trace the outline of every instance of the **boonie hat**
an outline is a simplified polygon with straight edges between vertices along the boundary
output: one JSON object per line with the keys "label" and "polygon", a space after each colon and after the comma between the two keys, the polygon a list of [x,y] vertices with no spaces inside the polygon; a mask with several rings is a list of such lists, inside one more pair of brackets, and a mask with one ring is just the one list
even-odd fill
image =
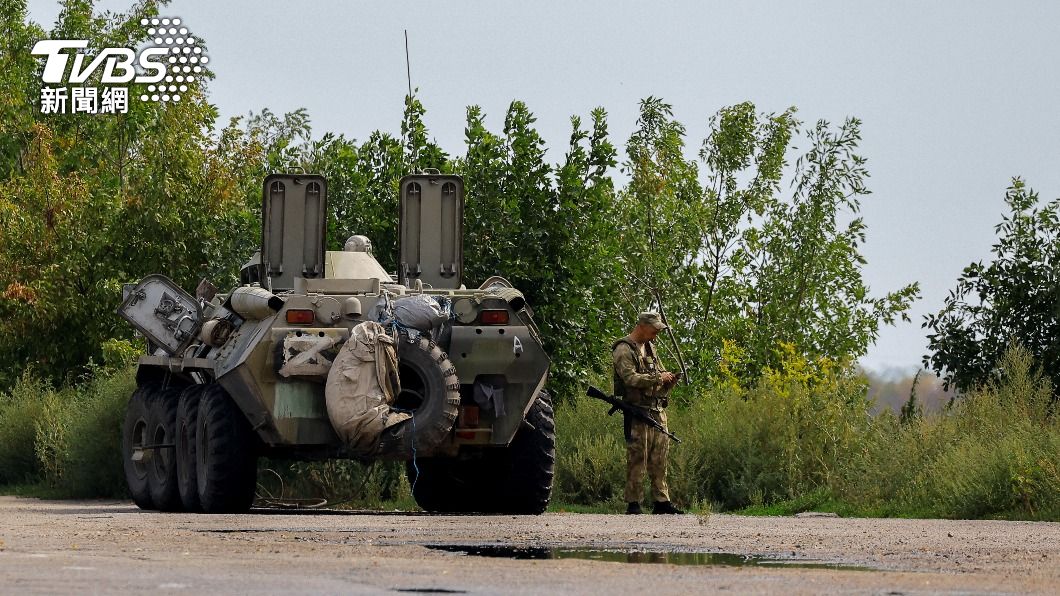
{"label": "boonie hat", "polygon": [[638,324],[644,324],[653,326],[656,330],[665,330],[669,326],[662,322],[659,314],[655,312],[643,312],[639,314],[638,320]]}

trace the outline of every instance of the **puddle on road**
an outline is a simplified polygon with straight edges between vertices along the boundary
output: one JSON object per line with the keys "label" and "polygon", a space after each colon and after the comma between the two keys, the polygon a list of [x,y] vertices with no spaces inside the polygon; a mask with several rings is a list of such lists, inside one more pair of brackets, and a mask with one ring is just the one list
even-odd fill
{"label": "puddle on road", "polygon": [[471,556],[534,560],[578,559],[622,563],[654,563],[682,565],[733,566],[741,567],[806,568],[858,571],[873,571],[873,568],[821,561],[811,561],[773,558],[733,553],[672,551],[617,550],[605,550],[585,548],[558,548],[497,545],[470,545],[437,544],[425,546],[429,549],[461,553]]}

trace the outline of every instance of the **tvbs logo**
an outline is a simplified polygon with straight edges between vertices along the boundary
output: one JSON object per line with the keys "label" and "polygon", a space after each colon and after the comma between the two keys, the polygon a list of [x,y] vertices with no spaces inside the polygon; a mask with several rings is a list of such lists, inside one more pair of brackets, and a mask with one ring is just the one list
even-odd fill
{"label": "tvbs logo", "polygon": [[[31,51],[45,60],[41,81],[49,86],[42,87],[40,108],[42,113],[126,113],[128,109],[128,88],[117,85],[130,84],[147,84],[146,91],[138,97],[143,101],[179,101],[203,70],[209,59],[204,53],[199,40],[192,36],[179,18],[141,19],[140,24],[145,26],[153,44],[136,51],[128,48],[104,48],[93,56],[85,53],[89,41],[64,39],[39,41]],[[84,85],[89,79],[98,80],[103,89]]]}
{"label": "tvbs logo", "polygon": [[[139,83],[155,83],[164,79],[166,68],[164,60],[169,53],[167,48],[147,48],[141,51],[138,58],[134,52],[127,48],[105,48],[85,67],[86,55],[81,53],[75,54],[72,69],[67,77],[68,55],[62,50],[73,49],[85,49],[88,44],[87,40],[41,40],[32,49],[32,54],[47,56],[42,78],[43,82],[52,84],[66,82],[77,84],[83,83],[102,66],[105,67],[99,81],[104,84],[110,84],[134,82]],[[139,64],[144,73],[138,75],[134,62]]]}

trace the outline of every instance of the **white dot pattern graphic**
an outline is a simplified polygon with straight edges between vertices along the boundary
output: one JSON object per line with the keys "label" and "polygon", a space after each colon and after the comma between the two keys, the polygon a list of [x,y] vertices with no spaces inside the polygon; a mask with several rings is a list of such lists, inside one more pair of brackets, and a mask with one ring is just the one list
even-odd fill
{"label": "white dot pattern graphic", "polygon": [[208,58],[200,44],[200,40],[194,37],[186,26],[182,26],[182,19],[170,17],[141,18],[139,23],[144,27],[156,46],[166,49],[166,54],[163,58],[168,66],[163,81],[156,85],[147,85],[147,92],[138,96],[143,101],[177,102],[181,100],[181,95],[189,91],[189,84],[194,82],[196,78],[189,73],[202,73],[203,69],[200,65],[208,63]]}

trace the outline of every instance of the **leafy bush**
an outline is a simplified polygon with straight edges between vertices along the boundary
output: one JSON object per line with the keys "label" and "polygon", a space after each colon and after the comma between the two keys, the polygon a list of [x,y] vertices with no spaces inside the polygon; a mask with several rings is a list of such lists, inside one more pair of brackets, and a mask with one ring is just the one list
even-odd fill
{"label": "leafy bush", "polygon": [[8,393],[0,393],[0,484],[14,484],[28,482],[36,479],[39,475],[40,470],[35,449],[36,421],[42,416],[43,404],[40,397],[50,391],[49,385],[30,372],[26,372]]}
{"label": "leafy bush", "polygon": [[73,402],[80,401],[75,394],[70,402],[63,397],[70,399],[72,391],[63,396],[49,389],[41,395],[41,409],[39,415],[34,422],[34,446],[41,479],[50,486],[58,486],[63,478],[64,464],[69,454],[67,438],[69,419],[77,407]]}
{"label": "leafy bush", "polygon": [[[864,383],[827,359],[811,362],[798,358],[791,346],[783,346],[778,355],[781,367],[766,370],[762,378],[750,388],[742,388],[735,379],[720,383],[688,403],[670,408],[670,426],[683,442],[670,448],[670,480],[673,497],[692,504],[716,503],[729,509],[793,498],[830,481],[840,461],[848,457],[869,421]],[[621,497],[625,474],[625,449],[621,434],[621,419],[606,419],[604,407],[585,403],[559,409],[559,459],[558,500],[586,504]]]}
{"label": "leafy bush", "polygon": [[[809,361],[782,347],[777,357],[781,367],[766,370],[757,382],[747,388],[732,378],[670,408],[671,428],[684,442],[671,448],[669,479],[674,500],[696,507],[779,514],[824,508],[848,514],[975,518],[1060,519],[1060,419],[1051,400],[1052,388],[1025,349],[1010,349],[998,368],[1004,372],[996,381],[960,399],[947,411],[900,419],[888,411],[872,417],[864,383],[846,366],[826,360]],[[6,393],[0,394],[0,485],[35,484],[47,494],[76,497],[117,497],[125,494],[120,457],[120,432],[125,404],[135,385],[131,367],[110,372],[99,368],[93,380],[58,390],[28,372]],[[607,406],[585,398],[557,407],[558,447],[554,503],[620,509],[625,473],[625,451],[620,417],[606,417]],[[330,505],[414,508],[403,464],[391,462],[366,465],[353,461],[301,462],[262,460],[258,494],[278,500],[326,499]]]}
{"label": "leafy bush", "polygon": [[1028,350],[1011,347],[1000,364],[1001,378],[959,400],[949,414],[920,422],[916,433],[905,441],[917,439],[924,443],[922,449],[931,456],[919,460],[923,464],[898,497],[912,508],[945,517],[981,517],[998,515],[1053,519],[1060,518],[1060,475],[1057,471],[1056,457],[1060,450],[1060,421],[1051,405],[1052,385],[1035,367]]}
{"label": "leafy bush", "polygon": [[617,506],[622,500],[625,471],[625,445],[623,437],[621,416],[606,417],[607,406],[601,402],[585,403],[585,401],[561,405],[556,409],[557,443],[557,474],[554,484],[558,499],[568,503],[587,504],[611,503]]}
{"label": "leafy bush", "polygon": [[133,370],[127,369],[109,373],[100,369],[96,377],[79,385],[58,390],[31,373],[24,374],[9,392],[0,394],[0,485],[23,484],[40,484],[50,494],[74,497],[118,497],[126,494],[120,455],[121,427],[126,402],[134,387]]}
{"label": "leafy bush", "polygon": [[[806,361],[782,346],[778,370],[768,369],[759,381],[747,388],[730,378],[701,393],[697,399],[670,408],[670,427],[684,442],[671,446],[669,476],[673,498],[689,505],[714,504],[721,509],[754,508],[750,511],[786,514],[816,507],[860,515],[1060,519],[1060,478],[1055,454],[1060,453],[1060,422],[1050,402],[1051,384],[1037,371],[1027,350],[1012,347],[998,367],[1004,372],[1000,380],[960,399],[949,411],[901,420],[888,411],[873,417],[864,382],[847,367],[826,360]],[[557,409],[561,429],[556,502],[585,505],[619,500],[624,479],[624,453],[620,421],[604,417],[604,406],[582,403]]]}
{"label": "leafy bush", "polygon": [[67,410],[66,429],[67,454],[64,459],[62,485],[66,494],[73,497],[120,497],[126,494],[123,467],[121,459],[121,430],[127,402],[135,387],[133,369],[126,369],[118,373],[100,378],[88,384],[82,391],[79,399],[70,404]]}
{"label": "leafy bush", "polygon": [[968,391],[996,379],[997,367],[1010,342],[1015,339],[1038,359],[1044,373],[1056,385],[1060,383],[1060,292],[1055,281],[1060,271],[1060,199],[1042,203],[1037,193],[1026,186],[1023,180],[1015,177],[1005,194],[1006,213],[995,229],[998,235],[990,262],[975,261],[965,268],[939,311],[925,317],[923,327],[931,329],[928,335],[930,354],[923,357],[923,362],[943,378],[946,384],[962,391]]}

